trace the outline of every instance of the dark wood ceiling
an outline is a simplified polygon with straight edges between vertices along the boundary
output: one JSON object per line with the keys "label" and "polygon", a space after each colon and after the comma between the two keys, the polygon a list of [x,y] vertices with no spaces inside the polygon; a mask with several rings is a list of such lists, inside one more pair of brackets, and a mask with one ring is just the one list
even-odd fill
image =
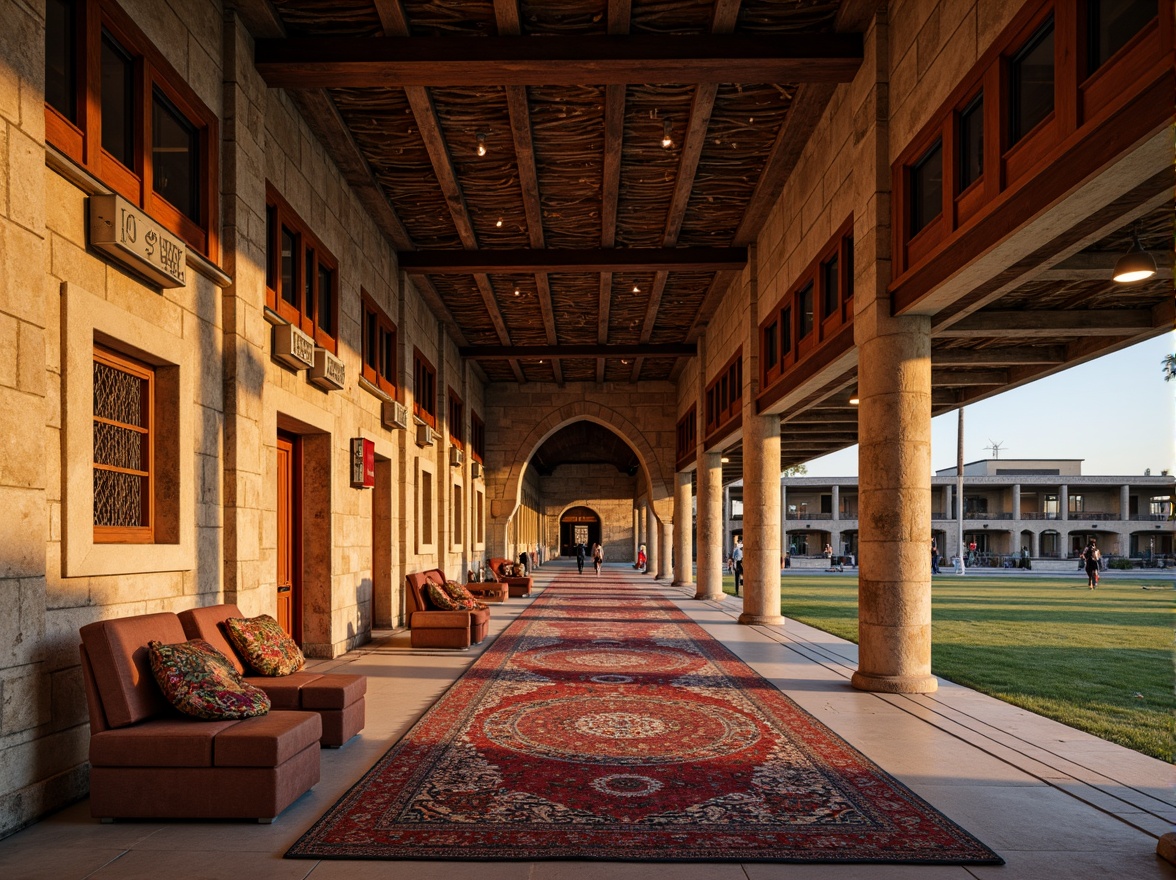
{"label": "dark wood ceiling", "polygon": [[530,458],[530,463],[542,476],[550,476],[558,466],[565,464],[600,464],[613,466],[622,474],[633,476],[637,473],[639,466],[637,455],[625,440],[610,429],[590,421],[578,421],[558,430],[540,445]]}

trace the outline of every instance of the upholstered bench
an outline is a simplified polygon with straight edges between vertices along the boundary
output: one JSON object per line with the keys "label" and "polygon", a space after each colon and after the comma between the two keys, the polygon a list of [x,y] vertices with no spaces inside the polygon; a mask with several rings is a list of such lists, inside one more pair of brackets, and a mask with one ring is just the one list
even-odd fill
{"label": "upholstered bench", "polygon": [[226,635],[222,623],[230,617],[244,617],[234,604],[223,604],[182,611],[178,617],[188,638],[202,638],[225,654],[249,684],[264,690],[271,699],[274,708],[315,712],[322,717],[321,746],[337,749],[363,729],[365,722],[365,698],[367,681],[365,676],[348,674],[320,673],[304,670],[277,677],[253,675]]}
{"label": "upholstered bench", "polygon": [[446,648],[467,648],[482,641],[488,633],[490,614],[488,609],[458,610],[440,610],[431,606],[426,599],[426,587],[429,580],[439,585],[446,582],[444,574],[439,568],[410,574],[405,577],[411,646],[415,648],[437,647]]}
{"label": "upholstered bench", "polygon": [[508,597],[508,587],[505,583],[491,582],[470,582],[465,584],[466,590],[484,603],[504,603]]}
{"label": "upholstered bench", "polygon": [[315,713],[280,711],[241,720],[203,721],[180,714],[167,702],[150,669],[148,641],[176,644],[187,640],[176,614],[158,613],[92,623],[82,627],[80,652],[91,727],[90,752],[90,814],[107,821],[116,818],[246,818],[269,822],[319,781],[321,720]]}
{"label": "upholstered bench", "polygon": [[501,574],[503,564],[515,564],[504,558],[491,558],[488,563],[495,577],[501,582],[507,584],[510,597],[526,597],[530,595],[533,587],[533,579],[529,576],[516,577],[512,576],[505,576]]}

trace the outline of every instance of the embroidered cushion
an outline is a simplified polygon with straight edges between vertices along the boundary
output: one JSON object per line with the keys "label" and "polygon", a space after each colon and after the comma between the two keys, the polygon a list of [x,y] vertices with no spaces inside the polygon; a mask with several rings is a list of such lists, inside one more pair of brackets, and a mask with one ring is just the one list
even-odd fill
{"label": "embroidered cushion", "polygon": [[458,604],[461,608],[471,610],[488,607],[480,602],[462,585],[454,581],[448,581],[443,587],[452,600]]}
{"label": "embroidered cushion", "polygon": [[515,569],[513,564],[504,562],[500,564],[499,570],[502,577],[513,577],[515,574]]}
{"label": "embroidered cushion", "polygon": [[305,662],[304,656],[294,641],[285,632],[273,617],[265,614],[254,618],[228,618],[225,622],[225,628],[230,640],[249,665],[261,675],[274,677],[288,675],[301,669]]}
{"label": "embroidered cushion", "polygon": [[226,720],[247,718],[268,713],[271,707],[270,698],[260,689],[246,683],[228,659],[209,643],[200,638],[183,643],[166,644],[151,640],[148,644],[150,664],[154,676],[164,694],[174,707],[185,714],[207,720]]}
{"label": "embroidered cushion", "polygon": [[460,610],[467,610],[454,601],[442,586],[429,580],[426,585],[426,593],[428,602],[437,610],[453,611]]}

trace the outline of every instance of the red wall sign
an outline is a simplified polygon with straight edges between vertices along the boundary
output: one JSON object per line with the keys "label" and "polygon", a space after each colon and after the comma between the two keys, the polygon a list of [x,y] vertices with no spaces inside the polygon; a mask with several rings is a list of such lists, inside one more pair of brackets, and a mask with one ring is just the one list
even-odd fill
{"label": "red wall sign", "polygon": [[352,438],[351,443],[351,487],[356,488],[373,488],[375,482],[374,459],[374,442],[363,438]]}

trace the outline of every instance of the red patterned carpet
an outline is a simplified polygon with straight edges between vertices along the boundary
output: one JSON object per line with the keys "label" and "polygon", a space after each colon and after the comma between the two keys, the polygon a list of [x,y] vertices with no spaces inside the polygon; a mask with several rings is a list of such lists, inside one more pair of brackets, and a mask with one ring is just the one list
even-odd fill
{"label": "red patterned carpet", "polygon": [[653,589],[621,583],[620,578],[559,577],[413,728],[287,852],[291,858],[534,860],[568,858],[638,861],[765,861],[1002,864],[999,857],[793,703]]}

